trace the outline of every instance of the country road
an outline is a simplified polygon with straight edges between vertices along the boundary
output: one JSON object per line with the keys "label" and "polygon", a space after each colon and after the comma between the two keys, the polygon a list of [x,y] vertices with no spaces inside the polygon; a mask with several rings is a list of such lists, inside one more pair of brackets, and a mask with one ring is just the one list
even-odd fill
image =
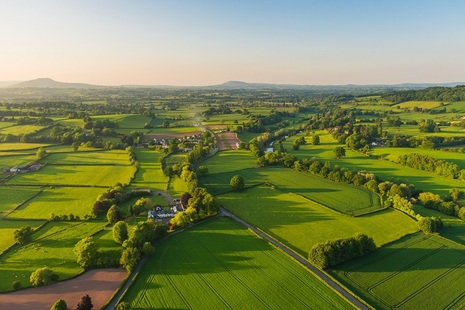
{"label": "country road", "polygon": [[229,217],[239,223],[245,226],[253,231],[264,239],[276,246],[311,270],[318,277],[325,282],[342,295],[348,300],[355,306],[360,309],[369,310],[370,308],[368,307],[359,300],[352,295],[352,294],[330,278],[327,275],[311,264],[304,258],[275,239],[264,233],[258,229],[252,226],[248,223],[236,216],[227,210],[221,207],[220,211],[220,215]]}

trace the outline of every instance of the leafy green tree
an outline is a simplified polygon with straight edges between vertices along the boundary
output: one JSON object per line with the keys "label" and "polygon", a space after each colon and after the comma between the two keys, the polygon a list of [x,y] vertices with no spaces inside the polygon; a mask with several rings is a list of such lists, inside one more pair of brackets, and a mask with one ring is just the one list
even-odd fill
{"label": "leafy green tree", "polygon": [[43,158],[47,153],[46,153],[45,149],[44,149],[41,147],[37,150],[36,155],[36,159],[39,160]]}
{"label": "leafy green tree", "polygon": [[243,177],[239,175],[236,175],[231,178],[230,183],[231,188],[235,191],[241,191],[244,187],[245,184],[244,179]]}
{"label": "leafy green tree", "polygon": [[75,246],[73,250],[77,258],[77,262],[82,268],[87,269],[97,266],[100,255],[98,248],[93,239],[93,237],[87,237],[80,240]]}
{"label": "leafy green tree", "polygon": [[130,309],[130,304],[127,302],[120,302],[115,309],[116,310],[130,310],[131,308]]}
{"label": "leafy green tree", "polygon": [[83,296],[77,305],[77,310],[91,310],[93,307],[92,300],[91,302],[91,297],[87,294]]}
{"label": "leafy green tree", "polygon": [[339,159],[346,156],[346,151],[344,147],[336,147],[334,150],[335,157],[338,159]]}
{"label": "leafy green tree", "polygon": [[127,224],[123,221],[118,221],[113,227],[112,232],[113,234],[113,238],[116,243],[121,244],[126,240],[128,239],[128,229]]}
{"label": "leafy green tree", "polygon": [[199,166],[197,169],[197,176],[204,176],[208,175],[209,171],[208,172],[208,167],[203,166]]}
{"label": "leafy green tree", "polygon": [[107,219],[110,224],[113,224],[119,221],[123,218],[123,215],[121,211],[116,205],[112,205],[107,212]]}
{"label": "leafy green tree", "polygon": [[57,281],[58,279],[58,275],[51,270],[50,268],[46,267],[41,267],[43,268],[39,268],[33,272],[32,273],[30,277],[30,281],[33,286],[41,286],[50,284]]}
{"label": "leafy green tree", "polygon": [[19,290],[21,287],[21,282],[17,280],[13,282],[12,285],[12,289],[15,291]]}
{"label": "leafy green tree", "polygon": [[29,226],[25,226],[15,231],[14,232],[14,238],[17,243],[23,245],[30,242],[32,239],[32,235],[34,232],[34,230]]}
{"label": "leafy green tree", "polygon": [[320,143],[320,136],[318,134],[314,134],[312,137],[312,144],[315,145],[319,145]]}
{"label": "leafy green tree", "polygon": [[71,145],[72,150],[76,152],[77,150],[78,152],[79,146],[80,144],[77,142],[73,142]]}
{"label": "leafy green tree", "polygon": [[140,256],[140,251],[135,247],[128,247],[123,250],[122,255],[120,259],[120,264],[129,272],[131,272],[137,265],[139,261],[141,254]]}
{"label": "leafy green tree", "polygon": [[66,303],[63,299],[59,299],[54,303],[50,309],[51,310],[67,310],[68,308]]}
{"label": "leafy green tree", "polygon": [[153,245],[149,242],[148,241],[143,244],[142,251],[143,254],[148,256],[152,255],[155,251],[155,249]]}

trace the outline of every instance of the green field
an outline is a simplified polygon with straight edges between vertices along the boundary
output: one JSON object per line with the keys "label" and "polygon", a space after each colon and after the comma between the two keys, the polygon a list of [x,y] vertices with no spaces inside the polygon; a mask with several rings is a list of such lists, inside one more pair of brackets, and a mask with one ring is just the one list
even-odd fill
{"label": "green field", "polygon": [[76,223],[66,222],[50,222],[33,235],[33,241],[25,246],[16,246],[6,253],[0,256],[0,273],[2,276],[0,283],[0,291],[10,291],[12,282],[17,280],[21,281],[22,288],[30,286],[29,277],[31,273],[39,267],[48,266],[55,272],[59,274],[61,280],[75,276],[83,271],[76,262],[76,258],[73,249],[74,245],[81,239],[91,235],[103,228],[104,223],[92,222],[80,222]]}
{"label": "green field", "polygon": [[118,183],[129,183],[130,179],[134,172],[133,167],[131,166],[116,166],[84,165],[77,166],[73,165],[47,165],[38,171],[23,174],[19,174],[10,179],[8,183],[13,184],[42,185],[51,185],[92,186],[108,187],[113,186]]}
{"label": "green field", "polygon": [[404,109],[412,109],[416,107],[418,107],[424,109],[430,109],[435,108],[440,106],[441,102],[439,101],[407,101],[394,105],[393,108],[401,107],[399,108]]}
{"label": "green field", "polygon": [[243,150],[230,150],[228,151],[222,151],[217,153],[213,156],[204,161],[201,165],[208,167],[209,174],[214,174],[235,171],[250,168],[256,167],[256,159],[249,151]]}
{"label": "green field", "polygon": [[88,187],[59,187],[57,188],[47,188],[39,195],[8,215],[8,218],[46,219],[48,219],[51,213],[58,215],[65,215],[70,214],[77,215],[82,219],[85,215],[90,213],[97,197],[105,191],[105,189]]}
{"label": "green field", "polygon": [[0,143],[0,151],[5,151],[24,150],[29,150],[36,149],[40,147],[44,147],[49,146],[49,144],[35,143]]}
{"label": "green field", "polygon": [[160,161],[161,153],[148,149],[134,149],[134,153],[140,165],[133,181],[130,186],[134,188],[151,188],[157,190],[165,190],[167,186],[169,178],[163,175],[162,168]]}
{"label": "green field", "polygon": [[52,164],[79,165],[83,164],[84,165],[94,164],[99,165],[120,165],[129,166],[130,162],[129,157],[127,152],[122,150],[112,150],[110,151],[81,151],[65,153],[57,153],[51,154],[44,159],[47,163]]}
{"label": "green field", "polygon": [[242,226],[226,218],[220,218],[202,224],[183,233],[172,237],[164,241],[156,247],[155,255],[151,257],[125,295],[124,300],[130,302],[132,309],[226,309],[283,309],[283,305],[289,309],[321,309],[329,307],[333,309],[352,309],[349,304],[302,266],[263,240],[257,237]]}
{"label": "green field", "polygon": [[[329,208],[351,215],[358,215],[378,210],[382,208],[379,196],[372,192],[363,188],[343,183],[334,182],[309,173],[299,172],[286,168],[268,168],[254,168],[224,173],[212,174],[200,179],[202,184],[213,194],[221,194],[229,191],[230,187],[229,183],[232,176],[238,174],[244,177],[246,186],[251,186],[263,183],[270,183],[280,190],[294,193],[315,201]],[[209,167],[206,160],[207,167]]]}
{"label": "green field", "polygon": [[16,220],[12,221],[8,220],[0,219],[0,232],[1,236],[0,241],[0,254],[11,246],[15,244],[14,235],[14,231],[22,227],[27,226],[31,226],[32,228],[36,228],[41,225],[45,223],[44,221],[36,221]]}
{"label": "green field", "polygon": [[0,129],[0,135],[5,135],[10,134],[14,135],[27,134],[33,133],[43,128],[44,128],[44,126],[32,125],[14,125],[16,126],[12,126]]}
{"label": "green field", "polygon": [[150,125],[152,118],[147,116],[141,115],[128,115],[123,118],[119,119],[118,118],[117,124],[118,122],[119,129],[142,129],[146,123]]}
{"label": "green field", "polygon": [[359,217],[352,217],[336,212],[310,200],[293,193],[286,193],[269,187],[259,186],[239,192],[233,192],[218,196],[219,201],[224,207],[251,224],[259,228],[292,248],[302,255],[306,257],[310,249],[314,244],[324,242],[330,239],[344,238],[359,233],[364,233],[374,238],[378,247],[391,242],[417,230],[417,225],[414,221],[402,213],[392,209],[385,210]]}
{"label": "green field", "polygon": [[[391,178],[397,178],[409,183],[414,184],[416,188],[438,194],[442,196],[447,195],[450,189],[455,187],[460,189],[465,190],[465,183],[430,173],[399,165],[387,160],[383,160],[373,156],[367,156],[360,153],[346,149],[346,157],[342,159],[335,159],[333,149],[340,145],[328,134],[321,137],[322,144],[316,146],[310,145],[302,145],[298,151],[293,151],[291,146],[295,138],[284,143],[285,148],[299,158],[309,158],[316,157],[323,162],[329,161],[332,166],[337,165],[350,169],[354,169],[359,171],[364,170],[373,173],[382,180],[388,180]],[[455,154],[451,152],[450,156],[455,158],[461,154]],[[385,148],[379,148],[382,153]],[[411,149],[415,152],[420,149]]]}
{"label": "green field", "polygon": [[378,309],[463,309],[465,305],[465,289],[462,284],[465,276],[465,247],[456,244],[438,236],[426,236],[418,233],[386,246],[370,255],[339,266],[332,270],[331,274]]}
{"label": "green field", "polygon": [[40,189],[36,187],[0,187],[0,215],[3,216],[5,212],[9,211],[13,209],[26,200],[38,193]]}

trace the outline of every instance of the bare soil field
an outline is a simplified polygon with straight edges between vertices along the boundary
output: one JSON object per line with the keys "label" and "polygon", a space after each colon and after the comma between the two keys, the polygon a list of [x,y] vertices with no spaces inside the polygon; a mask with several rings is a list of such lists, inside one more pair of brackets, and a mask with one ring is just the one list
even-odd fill
{"label": "bare soil field", "polygon": [[233,132],[224,132],[222,133],[218,133],[214,135],[216,136],[218,143],[218,148],[220,151],[223,150],[232,150],[237,149],[236,143],[238,143],[241,141],[237,138],[237,134]]}
{"label": "bare soil field", "polygon": [[93,305],[93,309],[101,309],[108,301],[115,291],[121,284],[128,273],[122,269],[101,269],[99,270],[91,270],[73,279],[41,287],[25,289],[20,291],[4,294],[0,294],[0,309],[5,309],[26,310],[33,309],[38,310],[42,309],[47,310],[59,299],[63,299],[67,302],[68,309],[75,309],[82,296],[88,294],[91,298]]}

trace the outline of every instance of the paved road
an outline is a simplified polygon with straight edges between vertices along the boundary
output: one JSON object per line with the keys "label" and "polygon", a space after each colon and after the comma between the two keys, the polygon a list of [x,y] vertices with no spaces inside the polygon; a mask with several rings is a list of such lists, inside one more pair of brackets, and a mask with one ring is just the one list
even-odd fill
{"label": "paved road", "polygon": [[254,231],[257,234],[269,242],[273,244],[278,247],[286,253],[294,258],[308,268],[321,279],[342,295],[354,305],[360,309],[369,310],[367,306],[357,299],[349,292],[346,290],[320,270],[311,264],[304,258],[285,246],[283,244],[254,227],[249,224],[222,207],[220,210],[220,215],[229,217]]}

